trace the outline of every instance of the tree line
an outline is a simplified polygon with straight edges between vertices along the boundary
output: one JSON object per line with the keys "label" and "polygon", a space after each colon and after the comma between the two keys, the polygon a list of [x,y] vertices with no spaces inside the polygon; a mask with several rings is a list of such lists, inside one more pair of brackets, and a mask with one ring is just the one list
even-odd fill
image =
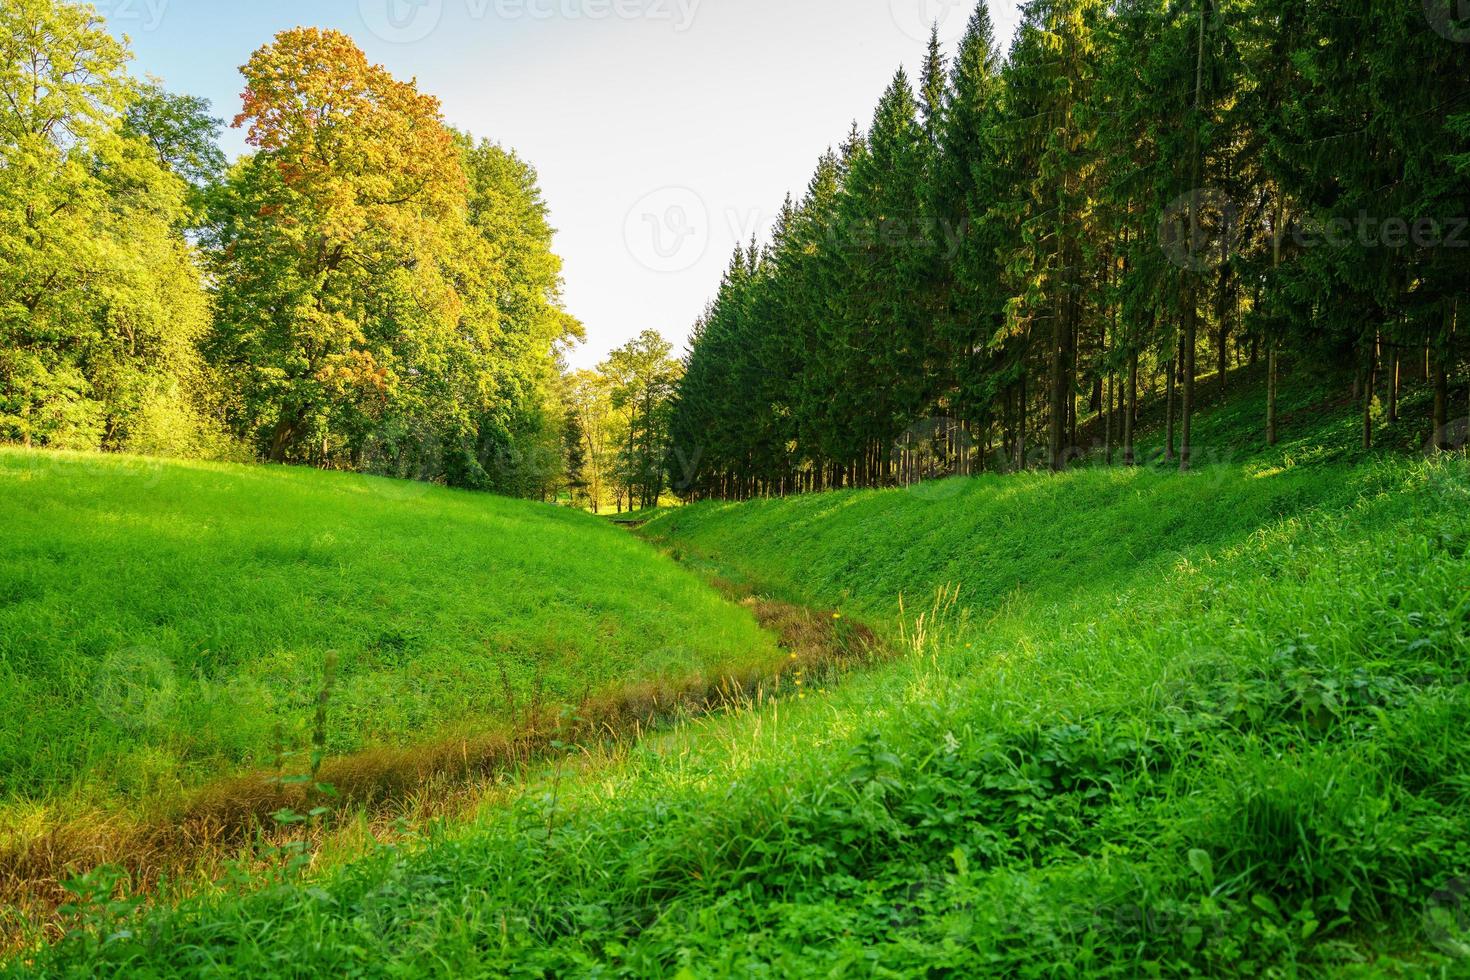
{"label": "tree line", "polygon": [[583,333],[561,305],[561,268],[535,170],[511,151],[450,129],[436,100],[372,64],[345,34],[306,28],[282,32],[243,66],[244,98],[232,124],[245,132],[252,151],[230,166],[218,146],[222,125],[205,102],[129,76],[129,53],[92,7],[50,0],[8,0],[0,9],[0,440],[32,446],[260,460],[343,468],[528,496],[558,493],[565,475],[562,350]]}
{"label": "tree line", "polygon": [[685,496],[726,498],[911,482],[928,476],[1041,466],[1060,471],[1095,448],[1133,465],[1141,387],[1167,402],[1167,458],[1188,471],[1197,449],[1192,426],[1203,383],[1226,386],[1230,367],[1260,361],[1269,381],[1263,440],[1278,439],[1277,387],[1282,371],[1341,373],[1363,411],[1365,442],[1371,444],[1375,417],[1396,418],[1401,383],[1421,379],[1433,389],[1435,440],[1446,439],[1452,377],[1466,353],[1461,313],[1470,271],[1470,27],[1453,0],[1031,0],[1007,55],[1002,55],[983,1],[951,61],[934,34],[916,82],[900,69],[867,127],[822,156],[803,196],[784,201],[769,241],[737,249],[716,296],[697,324],[671,414],[670,437],[686,462]]}

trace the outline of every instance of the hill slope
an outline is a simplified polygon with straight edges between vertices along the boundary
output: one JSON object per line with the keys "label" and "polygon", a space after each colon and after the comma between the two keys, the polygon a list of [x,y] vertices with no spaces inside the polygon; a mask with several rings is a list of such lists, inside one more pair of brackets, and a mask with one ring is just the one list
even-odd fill
{"label": "hill slope", "polygon": [[164,799],[240,768],[272,766],[282,747],[299,752],[309,748],[315,703],[327,681],[329,654],[337,659],[324,733],[328,755],[472,731],[539,700],[551,708],[616,685],[774,660],[778,651],[751,617],[637,540],[586,515],[542,506],[403,483],[316,472],[0,451],[0,694],[9,709],[0,718],[0,804],[77,795],[87,801]]}
{"label": "hill slope", "polygon": [[[1470,468],[1462,459],[1289,469],[1220,466],[1189,476],[1098,471],[941,485],[939,496],[893,491],[677,511],[646,527],[684,559],[790,596],[866,615],[903,642],[907,657],[821,691],[795,677],[778,701],[695,723],[656,741],[596,751],[567,779],[557,769],[467,827],[255,894],[251,886],[152,913],[104,946],[84,931],[44,958],[44,969],[114,974],[231,968],[255,973],[397,971],[426,975],[605,972],[610,975],[1136,975],[1453,972],[1466,952],[1462,885],[1470,878],[1470,592]],[[940,588],[959,584],[959,600],[930,601]]]}

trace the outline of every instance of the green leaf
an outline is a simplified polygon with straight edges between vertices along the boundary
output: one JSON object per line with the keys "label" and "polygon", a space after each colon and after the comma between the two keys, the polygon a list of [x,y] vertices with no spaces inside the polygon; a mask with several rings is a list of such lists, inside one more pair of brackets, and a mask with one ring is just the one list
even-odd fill
{"label": "green leaf", "polygon": [[961,878],[967,878],[969,875],[969,866],[967,856],[963,849],[957,846],[952,852],[950,856],[956,868],[957,875]]}
{"label": "green leaf", "polygon": [[1200,876],[1208,889],[1213,889],[1215,885],[1215,876],[1212,859],[1208,853],[1199,849],[1192,849],[1188,855],[1189,866]]}
{"label": "green leaf", "polygon": [[1258,893],[1252,896],[1252,903],[1256,908],[1277,919],[1281,919],[1281,913],[1279,907],[1268,895]]}

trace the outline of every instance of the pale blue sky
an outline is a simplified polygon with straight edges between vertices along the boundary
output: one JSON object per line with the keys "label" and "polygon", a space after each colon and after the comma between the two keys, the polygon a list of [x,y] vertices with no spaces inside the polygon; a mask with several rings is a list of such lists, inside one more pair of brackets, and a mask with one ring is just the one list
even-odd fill
{"label": "pale blue sky", "polygon": [[[973,7],[972,0],[103,0],[95,5],[134,43],[136,73],[161,77],[170,89],[208,97],[226,120],[238,110],[241,64],[277,31],[302,24],[336,28],[353,35],[371,59],[440,98],[450,124],[516,149],[538,169],[565,261],[566,306],[587,325],[588,343],[572,355],[573,366],[593,366],[610,350],[650,326],[683,348],[689,330],[715,289],[735,243],[764,231],[787,191],[801,193],[821,151],[840,140],[855,117],[866,127],[879,95],[899,65],[917,69],[929,23],[938,20],[951,52]],[[1003,45],[1014,32],[1016,0],[989,0]],[[225,138],[232,155],[245,149],[238,131]]]}

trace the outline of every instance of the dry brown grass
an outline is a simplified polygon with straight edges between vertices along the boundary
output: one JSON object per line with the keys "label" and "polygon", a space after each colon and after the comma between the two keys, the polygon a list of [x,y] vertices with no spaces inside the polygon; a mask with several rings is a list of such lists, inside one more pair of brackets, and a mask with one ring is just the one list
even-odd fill
{"label": "dry brown grass", "polygon": [[[588,747],[637,741],[647,731],[683,718],[744,707],[780,693],[788,673],[811,682],[867,663],[883,654],[884,647],[870,629],[837,616],[753,595],[750,590],[717,581],[722,591],[752,611],[762,626],[778,636],[783,658],[708,674],[640,681],[586,696],[576,708],[553,710],[536,702],[513,706],[513,721],[502,728],[405,747],[383,747],[324,761],[315,782],[331,786],[331,797],[304,783],[283,782],[279,773],[254,773],[214,782],[171,812],[146,817],[95,811],[0,839],[0,954],[58,937],[69,925],[58,909],[70,899],[62,883],[106,865],[123,871],[131,893],[161,900],[212,888],[232,867],[256,876],[271,869],[293,845],[317,856],[326,851],[344,857],[413,832],[433,820],[469,816],[554,752],[554,744]],[[328,810],[326,817],[301,824],[281,824],[272,817],[286,810],[299,813],[316,808]]]}

